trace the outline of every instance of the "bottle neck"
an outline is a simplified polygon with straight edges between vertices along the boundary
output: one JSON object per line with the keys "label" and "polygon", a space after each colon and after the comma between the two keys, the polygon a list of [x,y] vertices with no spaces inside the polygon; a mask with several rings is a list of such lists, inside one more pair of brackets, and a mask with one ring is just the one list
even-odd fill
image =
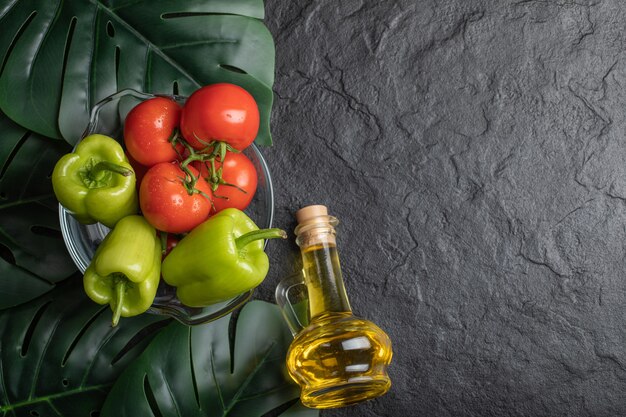
{"label": "bottle neck", "polygon": [[[329,222],[307,227],[301,227],[297,231],[298,235],[297,242],[300,247],[302,256],[304,277],[308,292],[310,317],[312,319],[325,313],[350,313],[351,309],[345,289],[336,244],[334,226]],[[333,218],[335,225],[337,220]]]}

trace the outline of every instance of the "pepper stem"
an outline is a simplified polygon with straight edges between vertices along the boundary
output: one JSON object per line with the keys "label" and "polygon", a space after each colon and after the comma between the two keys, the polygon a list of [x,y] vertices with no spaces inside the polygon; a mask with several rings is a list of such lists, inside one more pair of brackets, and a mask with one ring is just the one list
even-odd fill
{"label": "pepper stem", "polygon": [[168,233],[166,232],[160,231],[159,233],[161,248],[161,253],[164,257],[167,249],[167,243]]}
{"label": "pepper stem", "polygon": [[235,242],[237,249],[241,249],[254,241],[261,239],[266,239],[279,238],[286,239],[287,235],[285,231],[281,229],[277,228],[270,228],[268,229],[261,229],[252,231],[242,235],[235,239]]}
{"label": "pepper stem", "polygon": [[115,284],[116,302],[114,310],[113,309],[112,327],[116,327],[119,322],[121,315],[123,302],[124,300],[127,282],[126,279],[119,279]]}
{"label": "pepper stem", "polygon": [[96,176],[96,175],[102,171],[108,171],[119,174],[123,176],[130,176],[134,174],[133,170],[117,164],[113,163],[109,161],[100,161],[93,167],[92,171],[92,175]]}

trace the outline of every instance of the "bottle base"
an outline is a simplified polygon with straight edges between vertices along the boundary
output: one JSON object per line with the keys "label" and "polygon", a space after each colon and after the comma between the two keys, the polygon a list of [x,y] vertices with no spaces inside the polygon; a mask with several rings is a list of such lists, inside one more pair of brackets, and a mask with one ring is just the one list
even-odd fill
{"label": "bottle base", "polygon": [[347,406],[375,398],[384,394],[390,389],[391,381],[387,378],[374,380],[369,379],[361,381],[351,381],[344,384],[321,387],[317,387],[310,389],[303,389],[301,396],[301,400],[304,405],[310,408],[324,409],[331,408],[337,408]]}

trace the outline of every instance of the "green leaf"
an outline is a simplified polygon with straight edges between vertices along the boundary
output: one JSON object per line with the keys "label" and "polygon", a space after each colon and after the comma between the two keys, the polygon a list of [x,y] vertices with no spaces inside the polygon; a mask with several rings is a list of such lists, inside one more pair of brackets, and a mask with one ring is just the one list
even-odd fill
{"label": "green leaf", "polygon": [[58,204],[55,200],[49,175],[59,157],[70,150],[69,146],[64,142],[49,139],[30,132],[12,122],[0,112],[0,309],[10,307],[30,300],[52,289],[56,283],[69,277],[76,269],[69,256],[63,242],[59,227]]}
{"label": "green leaf", "polygon": [[94,416],[99,411],[112,384],[126,366],[139,355],[152,338],[156,331],[168,323],[160,316],[146,314],[121,321],[119,327],[111,328],[109,307],[95,304],[84,295],[79,275],[53,291],[31,302],[0,313],[0,327],[2,331],[0,338],[0,416]]}
{"label": "green leaf", "polygon": [[[290,379],[286,372],[285,361],[286,351],[292,338],[284,323],[278,307],[261,301],[252,301],[245,306],[238,317],[233,341],[229,344],[229,316],[207,325],[189,327],[176,323],[171,324],[157,336],[140,357],[131,364],[118,380],[108,396],[102,411],[102,417],[169,416],[234,416],[259,417],[299,397],[299,389]],[[295,406],[284,412],[282,416],[313,417],[319,415],[317,411]]]}
{"label": "green leaf", "polygon": [[0,108],[13,120],[29,129],[49,137],[62,138],[73,144],[79,139],[88,121],[88,113],[92,106],[103,98],[124,88],[132,88],[144,92],[188,95],[202,85],[219,82],[231,82],[246,88],[256,99],[261,113],[261,124],[257,144],[271,145],[270,115],[273,98],[272,89],[274,78],[274,46],[272,36],[261,20],[264,15],[262,0],[144,0],[72,0],[34,0],[30,1],[0,0]]}

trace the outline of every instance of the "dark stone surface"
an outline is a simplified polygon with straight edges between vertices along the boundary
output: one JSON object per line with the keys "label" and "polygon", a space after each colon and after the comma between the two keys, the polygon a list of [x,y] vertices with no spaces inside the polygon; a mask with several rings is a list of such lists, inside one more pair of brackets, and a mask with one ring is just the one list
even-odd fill
{"label": "dark stone surface", "polygon": [[[340,219],[339,242],[346,284],[355,312],[378,323],[393,338],[395,357],[390,371],[394,386],[385,397],[354,407],[322,412],[322,416],[626,416],[626,289],[624,265],[626,229],[625,44],[626,3],[619,0],[534,0],[342,1],[266,0],[267,23],[275,37],[277,49],[276,98],[272,122],[275,146],[265,152],[273,173],[276,190],[276,224],[293,231],[295,210],[305,204],[324,203]],[[271,242],[269,249],[273,269],[257,296],[271,301],[276,280],[294,270],[297,247],[291,243]]]}

